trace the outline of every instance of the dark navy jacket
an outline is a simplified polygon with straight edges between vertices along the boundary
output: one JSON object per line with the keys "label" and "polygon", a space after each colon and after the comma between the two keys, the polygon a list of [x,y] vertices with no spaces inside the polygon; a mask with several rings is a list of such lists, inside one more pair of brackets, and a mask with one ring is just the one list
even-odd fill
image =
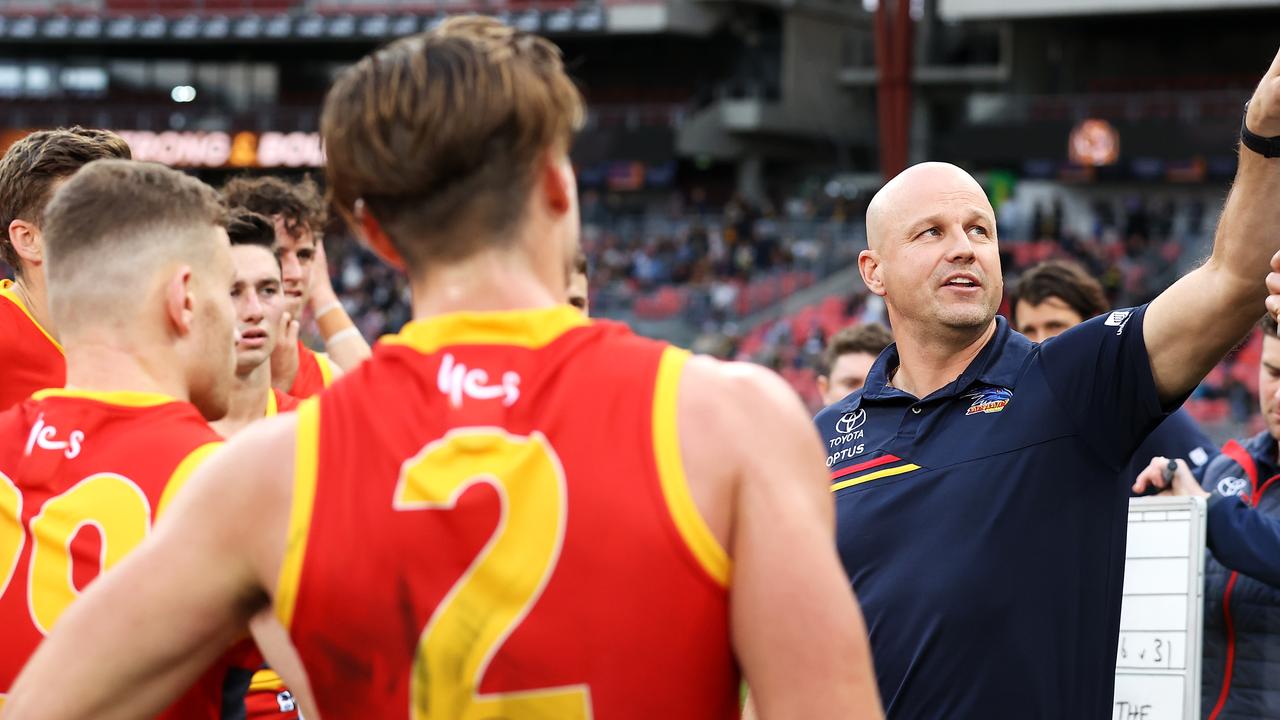
{"label": "dark navy jacket", "polygon": [[864,388],[820,413],[815,421],[825,440],[836,500],[839,553],[866,617],[880,692],[890,718],[1103,720],[1111,717],[1129,493],[1120,474],[1141,442],[1165,416],[1156,391],[1143,336],[1145,306],[1094,318],[1039,346],[1010,329],[1002,317],[992,339],[957,380],[922,400],[889,386],[886,378],[899,362],[895,345],[876,360]]}
{"label": "dark navy jacket", "polygon": [[1207,522],[1209,554],[1206,558],[1206,590],[1203,643],[1202,706],[1205,717],[1237,719],[1280,718],[1280,470],[1277,466],[1277,442],[1265,431],[1241,445],[1229,442],[1221,455],[1207,465],[1202,483],[1210,493]]}
{"label": "dark navy jacket", "polygon": [[1172,414],[1151,433],[1134,454],[1124,473],[1130,485],[1140,472],[1148,466],[1152,458],[1157,456],[1185,459],[1194,471],[1202,468],[1219,453],[1216,447],[1186,410],[1180,409]]}

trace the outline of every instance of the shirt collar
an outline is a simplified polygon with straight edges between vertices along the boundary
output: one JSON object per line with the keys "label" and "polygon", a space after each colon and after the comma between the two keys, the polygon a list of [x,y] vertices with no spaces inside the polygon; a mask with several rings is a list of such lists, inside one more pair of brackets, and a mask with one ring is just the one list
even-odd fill
{"label": "shirt collar", "polygon": [[[963,392],[976,382],[986,385],[1013,388],[1021,368],[1034,346],[1026,337],[1013,331],[1004,317],[997,315],[995,333],[958,379],[934,393],[933,397],[955,396]],[[863,389],[846,400],[843,409],[852,410],[857,408],[862,399],[876,401],[894,398],[912,398],[909,394],[888,384],[888,374],[897,367],[900,361],[895,343],[887,347],[878,357],[871,369]]]}

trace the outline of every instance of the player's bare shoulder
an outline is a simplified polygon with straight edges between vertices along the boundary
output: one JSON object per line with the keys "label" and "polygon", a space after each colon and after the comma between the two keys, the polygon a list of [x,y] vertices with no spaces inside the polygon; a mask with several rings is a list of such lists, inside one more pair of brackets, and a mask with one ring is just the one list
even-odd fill
{"label": "player's bare shoulder", "polygon": [[[704,356],[694,356],[688,361],[680,386],[679,419],[686,464],[693,475],[704,461],[743,477],[742,469],[763,459],[812,457],[821,467],[825,456],[807,411],[793,389],[777,374],[759,365],[737,362],[727,362]],[[786,483],[789,473],[779,480]]]}
{"label": "player's bare shoulder", "polygon": [[688,410],[690,420],[714,421],[718,428],[699,426],[700,433],[717,430],[722,425],[726,431],[768,426],[773,427],[792,425],[807,430],[811,425],[808,415],[798,396],[780,376],[764,367],[752,363],[723,361],[706,356],[693,356],[688,361],[680,387],[682,419]]}

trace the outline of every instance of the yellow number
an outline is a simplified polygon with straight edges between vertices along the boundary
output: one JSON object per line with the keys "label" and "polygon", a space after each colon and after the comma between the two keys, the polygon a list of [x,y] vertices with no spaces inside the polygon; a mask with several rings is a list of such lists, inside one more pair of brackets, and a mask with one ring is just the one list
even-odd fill
{"label": "yellow number", "polygon": [[433,613],[421,635],[413,667],[411,686],[411,716],[416,720],[480,720],[484,718],[587,720],[592,716],[589,690],[585,685],[485,694],[477,692],[486,670],[497,651],[538,600],[558,561],[566,523],[566,487],[561,463],[543,435],[517,436],[490,427],[454,430],[405,463],[394,496],[394,508],[401,511],[450,510],[467,489],[482,482],[493,486],[501,501],[501,516],[492,537]]}
{"label": "yellow number", "polygon": [[86,478],[58,496],[45,502],[39,514],[31,520],[30,527],[34,541],[29,565],[28,600],[32,620],[45,635],[80,592],[73,585],[70,545],[79,530],[86,525],[95,525],[101,536],[100,571],[106,572],[142,541],[150,530],[151,507],[145,495],[130,479],[114,474],[98,474]]}
{"label": "yellow number", "polygon": [[22,496],[16,485],[4,473],[0,473],[0,597],[4,594],[11,580],[25,542],[22,518]]}

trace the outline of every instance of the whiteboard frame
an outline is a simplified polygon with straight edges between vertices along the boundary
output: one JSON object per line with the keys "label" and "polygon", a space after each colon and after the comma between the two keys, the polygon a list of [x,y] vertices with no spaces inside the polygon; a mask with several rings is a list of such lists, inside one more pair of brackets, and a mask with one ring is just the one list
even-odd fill
{"label": "whiteboard frame", "polygon": [[[1184,675],[1184,720],[1199,720],[1201,716],[1201,670],[1203,647],[1204,571],[1207,534],[1207,505],[1204,497],[1192,497],[1155,496],[1130,498],[1129,513],[1189,511],[1191,520],[1188,535],[1189,581],[1186,625],[1189,636],[1194,634],[1196,640],[1186,646],[1186,668],[1178,671],[1163,671],[1153,669],[1142,674]],[[1138,674],[1132,670],[1116,667],[1115,676]],[[1126,565],[1128,560],[1127,544],[1128,522],[1126,517]]]}

